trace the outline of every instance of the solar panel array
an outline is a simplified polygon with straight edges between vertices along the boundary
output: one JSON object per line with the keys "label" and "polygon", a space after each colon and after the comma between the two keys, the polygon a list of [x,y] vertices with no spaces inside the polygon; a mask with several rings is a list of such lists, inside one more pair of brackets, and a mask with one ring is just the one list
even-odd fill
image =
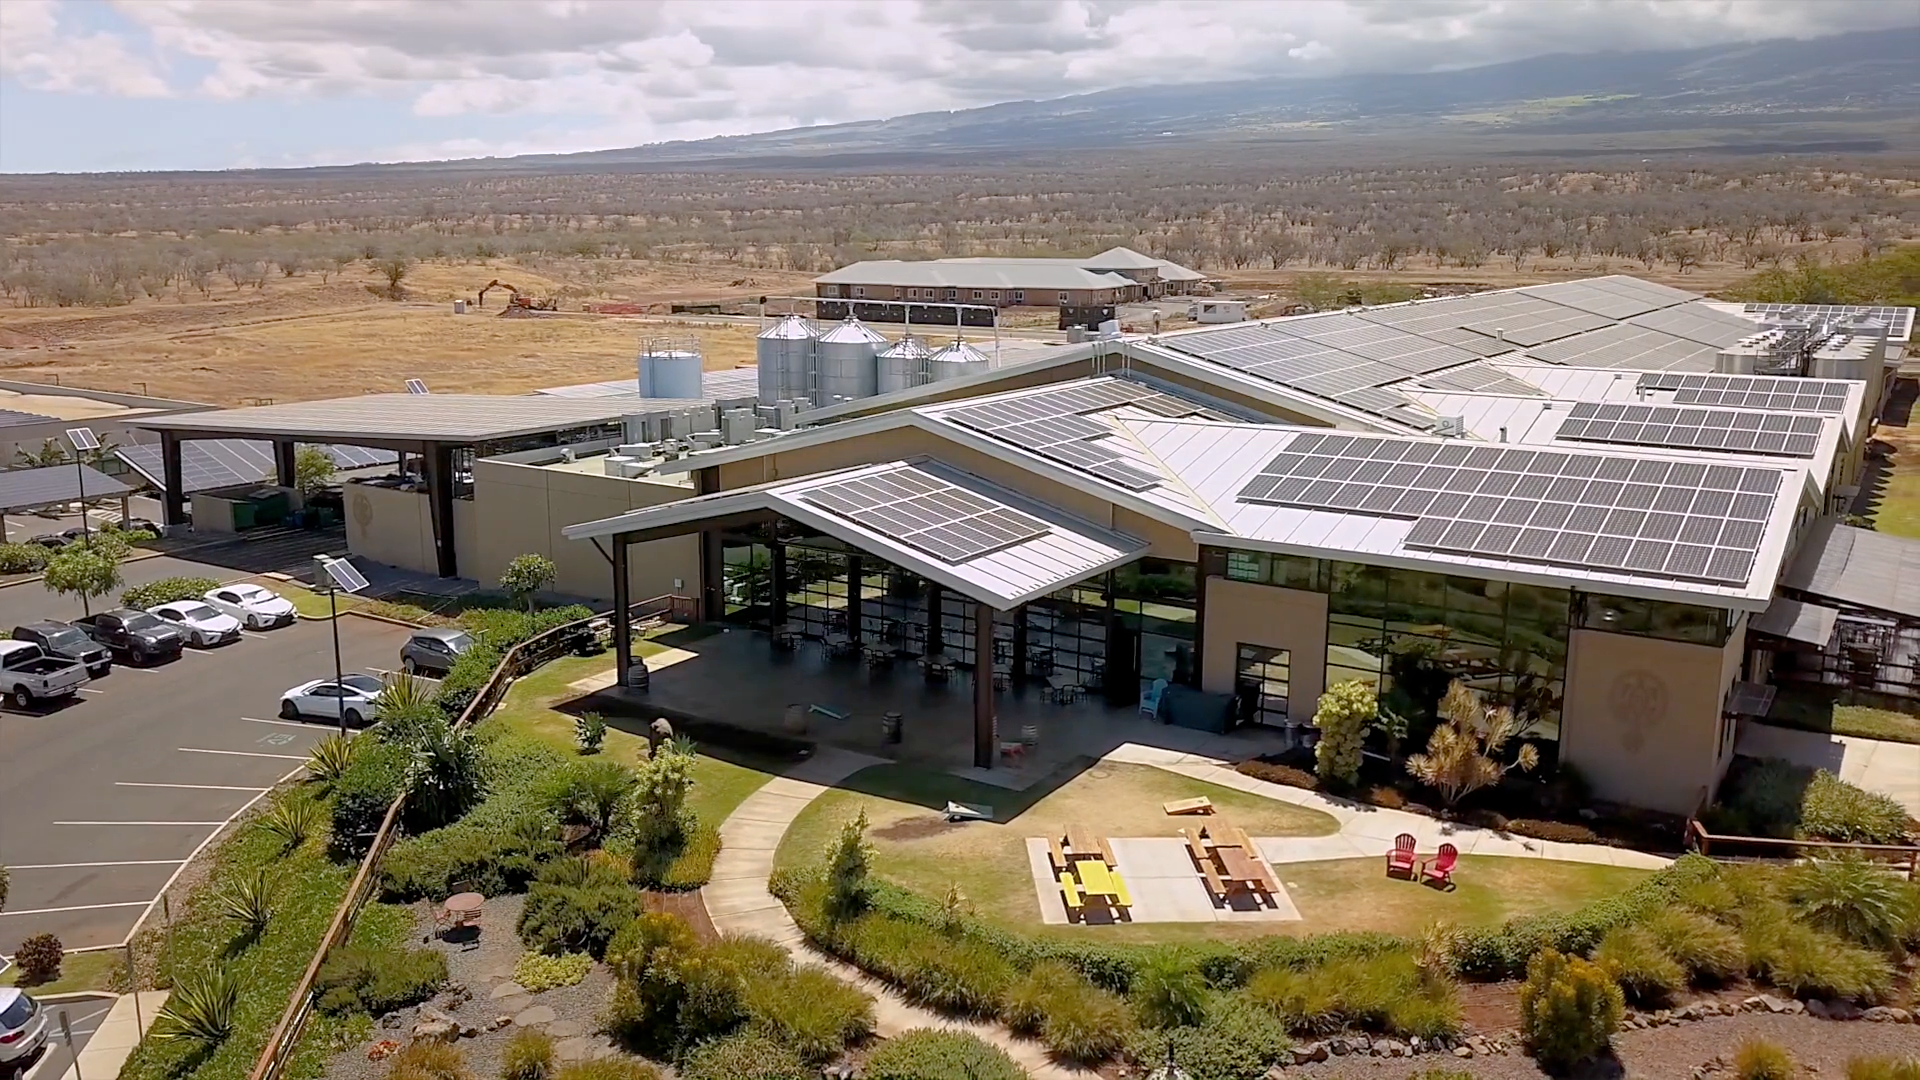
{"label": "solar panel array", "polygon": [[1676,306],[1696,298],[1684,291],[1624,276],[1611,276],[1602,278],[1565,282],[1524,288],[1521,293],[1616,320],[1630,318],[1650,311]]}
{"label": "solar panel array", "polygon": [[953,565],[1049,533],[1048,524],[916,469],[905,467],[816,487],[801,493],[798,498]]}
{"label": "solar panel array", "polygon": [[1556,434],[1559,439],[1705,450],[1810,457],[1816,452],[1823,421],[1819,416],[1780,414],[1686,407],[1675,405],[1636,405],[1584,402],[1574,405]]}
{"label": "solar panel array", "polygon": [[9,409],[0,409],[0,427],[11,427],[55,421],[56,418],[44,415]]}
{"label": "solar panel array", "polygon": [[1711,370],[1719,350],[1715,347],[1644,326],[1622,323],[1558,341],[1528,348],[1525,355],[1537,360],[1570,366],[1636,369],[1676,369]]}
{"label": "solar panel array", "polygon": [[1202,416],[1215,419],[1230,419],[1196,404],[1129,381],[1115,379],[954,409],[944,414],[943,418],[1137,492],[1160,485],[1162,477],[1128,463],[1122,454],[1097,440],[1114,433],[1108,425],[1087,415],[1126,404],[1165,417]]}
{"label": "solar panel array", "polygon": [[1915,309],[1910,307],[1791,304],[1746,304],[1744,310],[1749,315],[1758,316],[1769,321],[1804,321],[1845,320],[1855,318],[1870,318],[1887,326],[1889,337],[1898,340],[1910,339]]}
{"label": "solar panel array", "polygon": [[1747,583],[1780,486],[1781,473],[1774,469],[1644,460],[1604,455],[1339,435],[1299,434],[1237,494],[1240,501],[1416,520],[1404,539],[1406,547],[1740,585]]}
{"label": "solar panel array", "polygon": [[[180,443],[183,491],[189,493],[261,483],[274,477],[276,470],[271,442],[255,440],[220,439],[187,441]],[[396,452],[348,446],[328,445],[319,447],[339,469],[348,470],[396,464]],[[158,488],[165,484],[161,447],[155,443],[117,447],[116,455]]]}
{"label": "solar panel array", "polygon": [[1625,321],[1630,324],[1660,331],[1689,340],[1722,348],[1730,346],[1755,332],[1753,320],[1701,304],[1688,304],[1641,314]]}
{"label": "solar panel array", "polygon": [[1544,397],[1544,393],[1534,385],[1513,377],[1486,363],[1477,362],[1435,373],[1418,379],[1420,385],[1436,389],[1443,389],[1474,393],[1486,393],[1517,396]]}
{"label": "solar panel array", "polygon": [[1849,386],[1843,381],[1802,378],[1774,378],[1753,376],[1664,373],[1643,374],[1637,382],[1642,389],[1675,391],[1675,404],[1754,408],[1834,414],[1844,414]]}

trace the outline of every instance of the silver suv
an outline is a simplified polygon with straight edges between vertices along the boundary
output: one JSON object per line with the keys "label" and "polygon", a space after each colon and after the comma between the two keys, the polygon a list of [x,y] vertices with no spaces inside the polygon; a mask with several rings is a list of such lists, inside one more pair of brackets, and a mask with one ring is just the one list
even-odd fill
{"label": "silver suv", "polygon": [[444,676],[458,657],[475,645],[475,639],[465,630],[452,627],[430,627],[415,630],[403,645],[401,651],[401,668],[409,674],[420,674],[438,677]]}
{"label": "silver suv", "polygon": [[0,987],[0,1076],[7,1076],[22,1071],[29,1060],[47,1042],[49,1025],[45,1010],[31,997],[21,990]]}

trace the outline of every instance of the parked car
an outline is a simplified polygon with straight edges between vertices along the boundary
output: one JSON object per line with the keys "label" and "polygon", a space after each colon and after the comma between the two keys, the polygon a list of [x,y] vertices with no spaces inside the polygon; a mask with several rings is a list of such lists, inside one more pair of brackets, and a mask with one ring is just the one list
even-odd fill
{"label": "parked car", "polygon": [[0,691],[18,707],[23,709],[32,708],[37,702],[71,696],[89,680],[85,666],[79,662],[49,655],[30,641],[0,640]]}
{"label": "parked car", "polygon": [[11,636],[13,640],[29,642],[38,646],[49,655],[79,662],[85,666],[90,677],[97,678],[108,673],[111,668],[111,652],[71,624],[55,621],[43,621],[15,627]]}
{"label": "parked car", "polygon": [[99,643],[133,663],[142,664],[178,657],[184,647],[186,639],[181,631],[146,612],[123,608],[111,610],[77,620],[74,624]]}
{"label": "parked car", "polygon": [[355,673],[344,676],[337,684],[333,679],[313,680],[292,688],[282,695],[279,712],[281,718],[291,720],[311,718],[332,721],[343,719],[348,726],[358,727],[378,718],[379,699],[386,688],[383,681],[371,675]]}
{"label": "parked car", "polygon": [[33,998],[22,990],[10,987],[0,987],[0,1075],[24,1069],[25,1065],[48,1041],[51,1026],[45,1009]]}
{"label": "parked car", "polygon": [[239,640],[242,628],[239,620],[216,610],[204,602],[184,599],[148,608],[148,613],[180,630],[186,637],[189,644],[199,647],[209,647]]}
{"label": "parked car", "polygon": [[219,587],[205,593],[203,599],[215,609],[238,620],[249,629],[262,629],[291,624],[297,619],[296,609],[291,601],[260,585],[247,583]]}
{"label": "parked car", "polygon": [[29,539],[26,543],[42,546],[52,551],[57,551],[73,542],[66,536],[59,534],[43,534]]}
{"label": "parked car", "polygon": [[164,535],[162,527],[152,520],[138,517],[130,517],[121,521],[118,527],[124,531],[134,531],[150,533],[157,537]]}
{"label": "parked car", "polygon": [[456,660],[476,643],[475,638],[465,630],[454,627],[428,627],[415,630],[403,645],[401,651],[401,666],[406,673],[444,677]]}

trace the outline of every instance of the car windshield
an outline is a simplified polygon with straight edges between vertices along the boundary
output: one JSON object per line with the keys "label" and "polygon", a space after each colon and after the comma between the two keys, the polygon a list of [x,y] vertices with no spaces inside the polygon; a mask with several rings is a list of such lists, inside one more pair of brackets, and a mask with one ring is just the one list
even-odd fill
{"label": "car windshield", "polygon": [[22,993],[0,1010],[0,1029],[11,1029],[23,1026],[34,1014],[33,1000]]}
{"label": "car windshield", "polygon": [[362,693],[370,694],[379,692],[384,686],[381,680],[369,675],[356,674],[343,677],[342,682],[348,689]]}
{"label": "car windshield", "polygon": [[124,623],[125,629],[132,631],[164,628],[162,623],[154,615],[144,613],[125,616]]}
{"label": "car windshield", "polygon": [[47,648],[52,649],[77,649],[89,647],[92,643],[80,630],[72,628],[67,628],[46,634]]}
{"label": "car windshield", "polygon": [[192,620],[216,618],[217,613],[205,604],[197,603],[183,603],[174,606],[174,610],[178,612],[181,618]]}

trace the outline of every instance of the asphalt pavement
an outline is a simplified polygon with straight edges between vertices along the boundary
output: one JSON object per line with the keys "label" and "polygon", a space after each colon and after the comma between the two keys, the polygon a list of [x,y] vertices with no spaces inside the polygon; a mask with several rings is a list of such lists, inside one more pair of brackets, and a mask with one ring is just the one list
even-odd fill
{"label": "asphalt pavement", "polygon": [[[92,1035],[97,1032],[116,1001],[114,995],[85,995],[62,1001],[44,1003],[51,1027],[49,1041],[25,1074],[25,1080],[57,1080],[72,1069],[77,1055],[82,1052]],[[59,1027],[58,1016],[64,1011],[73,1039],[71,1050]]]}
{"label": "asphalt pavement", "polygon": [[[189,649],[178,659],[149,669],[119,665],[66,704],[33,713],[0,711],[0,863],[13,870],[7,910],[0,912],[0,953],[10,953],[26,936],[52,931],[68,949],[120,943],[182,864],[209,838],[284,776],[298,768],[312,744],[331,730],[323,723],[292,723],[278,719],[278,696],[296,683],[333,674],[330,624],[304,620],[282,629],[246,633],[239,641],[210,650]],[[395,668],[406,628],[350,617],[338,623],[345,671],[378,671]],[[74,615],[34,583],[0,589],[0,633],[22,620]],[[164,556],[127,565],[130,584],[138,567],[148,580],[173,573],[210,572],[207,566]]]}

